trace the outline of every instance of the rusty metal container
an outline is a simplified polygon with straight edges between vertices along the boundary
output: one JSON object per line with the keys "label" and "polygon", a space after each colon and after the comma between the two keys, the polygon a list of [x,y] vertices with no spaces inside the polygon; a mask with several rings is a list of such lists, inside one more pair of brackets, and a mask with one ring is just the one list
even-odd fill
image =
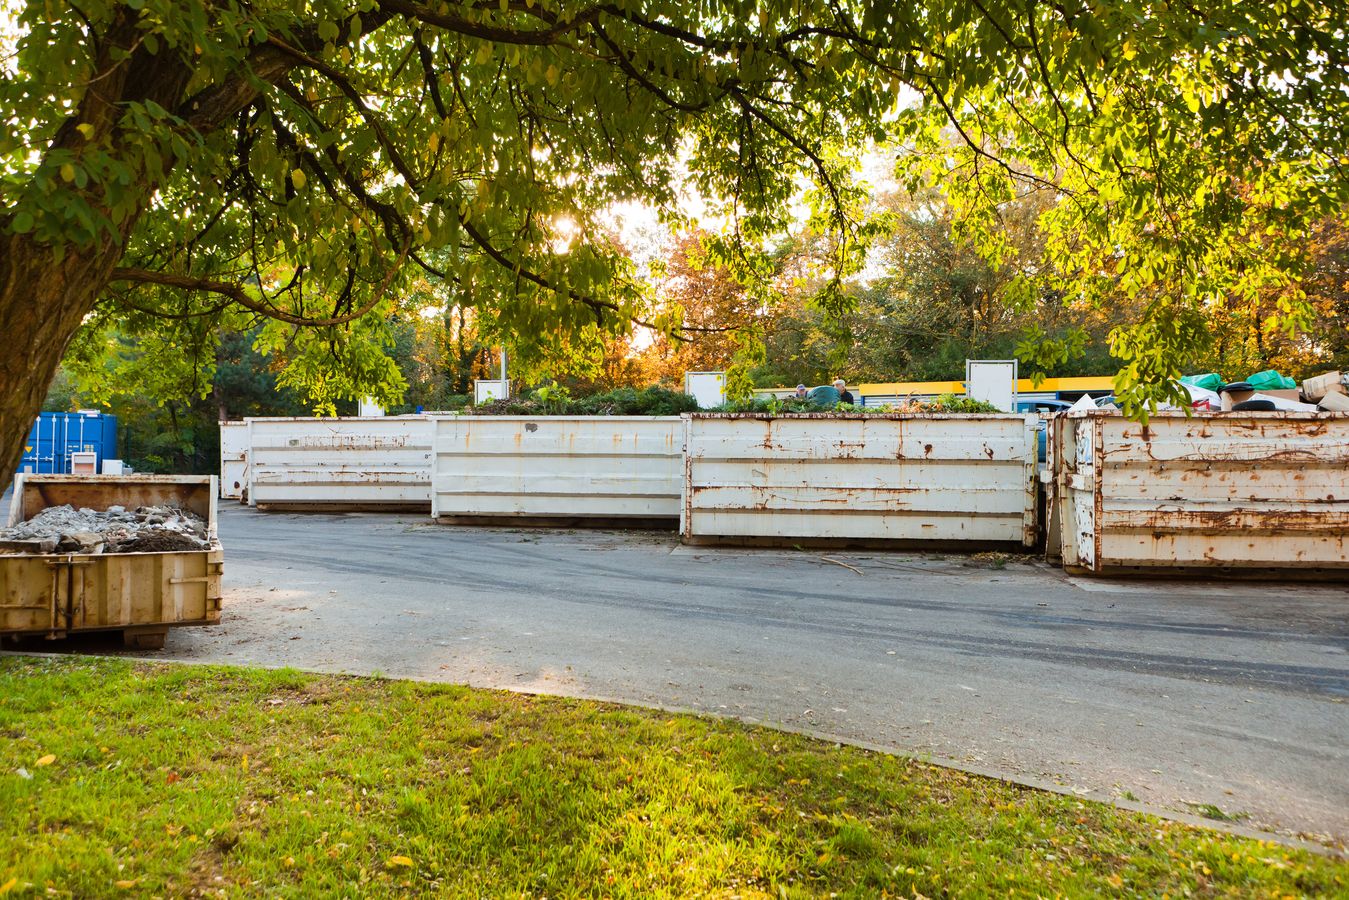
{"label": "rusty metal container", "polygon": [[249,430],[246,421],[227,422],[220,422],[220,498],[225,499],[243,500],[247,493],[247,469]]}
{"label": "rusty metal container", "polygon": [[[122,630],[128,645],[146,650],[161,647],[169,627],[217,624],[220,618],[223,551],[218,547],[209,550],[107,554],[50,553],[11,553],[0,555],[0,635],[58,638],[77,632]],[[93,476],[20,474],[16,479],[8,524],[23,522],[47,507],[68,504],[102,511],[112,506],[175,505],[206,519],[211,536],[215,537],[217,479],[213,476]]]}
{"label": "rusty metal container", "polygon": [[435,418],[435,457],[433,481],[433,516],[440,521],[467,521],[477,519],[522,519],[538,523],[548,520],[637,520],[673,526],[680,513],[682,420],[676,417],[613,416],[452,416]]}
{"label": "rusty metal container", "polygon": [[973,544],[1031,547],[1036,542],[1036,416],[1003,414],[951,415],[900,414],[869,416],[838,414],[711,414],[685,416],[685,473],[682,498],[681,532],[686,542],[880,542],[916,545]]}
{"label": "rusty metal container", "polygon": [[1051,559],[1056,553],[1069,571],[1093,574],[1195,570],[1241,573],[1278,572],[1308,576],[1344,577],[1349,564],[1349,418],[1345,414],[1272,412],[1194,414],[1162,412],[1143,425],[1112,411],[1081,411],[1057,416],[1052,427],[1050,506]]}
{"label": "rusty metal container", "polygon": [[432,450],[432,421],[424,416],[329,418],[248,418],[248,503],[261,509],[407,509],[425,512],[430,508],[430,474]]}

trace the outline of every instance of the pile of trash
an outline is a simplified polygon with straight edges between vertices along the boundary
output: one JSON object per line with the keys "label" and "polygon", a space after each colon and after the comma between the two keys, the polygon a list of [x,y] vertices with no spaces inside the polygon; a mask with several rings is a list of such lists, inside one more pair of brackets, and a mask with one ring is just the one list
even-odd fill
{"label": "pile of trash", "polygon": [[1274,370],[1268,370],[1250,375],[1243,381],[1227,382],[1217,373],[1187,376],[1181,379],[1181,383],[1190,394],[1193,407],[1227,411],[1349,411],[1349,381],[1338,371],[1329,372],[1306,380],[1299,386],[1298,382]]}
{"label": "pile of trash", "polygon": [[1343,374],[1339,371],[1330,371],[1302,382],[1301,396],[1304,401],[1317,404],[1318,408],[1328,411],[1349,412],[1349,376]]}
{"label": "pile of trash", "polygon": [[206,522],[194,513],[169,505],[140,507],[132,511],[120,506],[111,506],[105,511],[74,507],[67,504],[42,510],[32,518],[0,531],[0,552],[77,553],[83,554],[193,551],[213,548],[214,542]]}

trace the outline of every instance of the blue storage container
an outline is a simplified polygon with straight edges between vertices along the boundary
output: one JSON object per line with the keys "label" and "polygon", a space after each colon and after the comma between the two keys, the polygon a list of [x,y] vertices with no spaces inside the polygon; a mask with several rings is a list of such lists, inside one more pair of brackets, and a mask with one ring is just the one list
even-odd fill
{"label": "blue storage container", "polygon": [[96,453],[100,472],[104,459],[118,458],[116,416],[94,412],[55,413],[45,412],[40,414],[29,433],[19,471],[40,474],[71,474],[71,454],[80,451],[92,451]]}

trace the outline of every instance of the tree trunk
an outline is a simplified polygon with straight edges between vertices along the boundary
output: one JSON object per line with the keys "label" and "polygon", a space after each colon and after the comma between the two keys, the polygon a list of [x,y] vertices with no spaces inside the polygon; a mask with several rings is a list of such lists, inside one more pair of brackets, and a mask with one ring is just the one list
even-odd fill
{"label": "tree trunk", "polygon": [[[12,216],[0,218],[0,332],[4,342],[0,352],[0,464],[7,473],[16,469],[22,456],[25,440],[63,356],[79,326],[92,309],[118,263],[134,224],[166,172],[137,171],[142,201],[135,211],[121,222],[116,233],[105,232],[86,245],[63,244],[56,247],[29,234],[11,234]],[[176,56],[151,54],[139,42],[138,13],[124,6],[119,10],[103,36],[90,83],[75,112],[56,130],[48,149],[80,153],[88,141],[105,141],[112,152],[132,150],[143,136],[123,132],[119,126],[123,103],[152,100],[169,109],[177,105],[192,73]],[[69,194],[69,202],[84,202],[105,215],[109,205],[100,185],[91,183],[87,192]],[[81,125],[91,130],[89,138],[80,132]]]}
{"label": "tree trunk", "polygon": [[0,335],[4,335],[0,352],[0,464],[5,472],[15,472],[25,449],[26,438],[69,343],[86,315],[90,312],[123,250],[110,241],[104,246],[84,251],[68,250],[59,261],[55,251],[22,235],[0,236]]}
{"label": "tree trunk", "polygon": [[[74,113],[56,130],[48,149],[80,153],[87,143],[100,142],[113,154],[125,153],[128,160],[136,160],[135,184],[141,198],[137,208],[120,221],[117,233],[104,233],[90,244],[53,246],[26,234],[10,234],[14,215],[0,216],[0,381],[0,468],[13,473],[21,460],[26,437],[67,348],[85,317],[92,311],[121,258],[137,221],[172,167],[172,153],[161,147],[162,170],[144,170],[139,149],[148,136],[120,127],[125,103],[153,101],[165,109],[179,109],[193,73],[183,59],[168,49],[152,54],[142,42],[140,13],[122,5],[100,38],[93,76]],[[258,97],[255,79],[280,79],[295,62],[276,49],[265,46],[251,54],[248,74],[238,74],[193,100],[190,110],[180,110],[199,133],[210,132]],[[110,205],[99,184],[92,183],[78,198],[72,187],[71,202],[84,202],[106,217]]]}

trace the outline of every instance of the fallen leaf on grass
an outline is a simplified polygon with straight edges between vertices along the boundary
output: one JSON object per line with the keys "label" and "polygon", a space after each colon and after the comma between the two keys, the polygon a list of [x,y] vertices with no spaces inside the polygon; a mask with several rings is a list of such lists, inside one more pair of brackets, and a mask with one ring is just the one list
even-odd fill
{"label": "fallen leaf on grass", "polygon": [[53,754],[47,754],[36,760],[35,765],[39,767],[43,767],[51,764],[56,760],[56,756]]}
{"label": "fallen leaf on grass", "polygon": [[126,890],[134,888],[137,884],[137,880],[120,880],[114,882],[115,887]]}
{"label": "fallen leaf on grass", "polygon": [[0,895],[8,894],[17,885],[18,881],[17,877],[11,877],[10,879],[0,886]]}
{"label": "fallen leaf on grass", "polygon": [[406,856],[400,855],[396,855],[389,858],[387,865],[391,868],[398,867],[411,867],[413,864],[413,860]]}

